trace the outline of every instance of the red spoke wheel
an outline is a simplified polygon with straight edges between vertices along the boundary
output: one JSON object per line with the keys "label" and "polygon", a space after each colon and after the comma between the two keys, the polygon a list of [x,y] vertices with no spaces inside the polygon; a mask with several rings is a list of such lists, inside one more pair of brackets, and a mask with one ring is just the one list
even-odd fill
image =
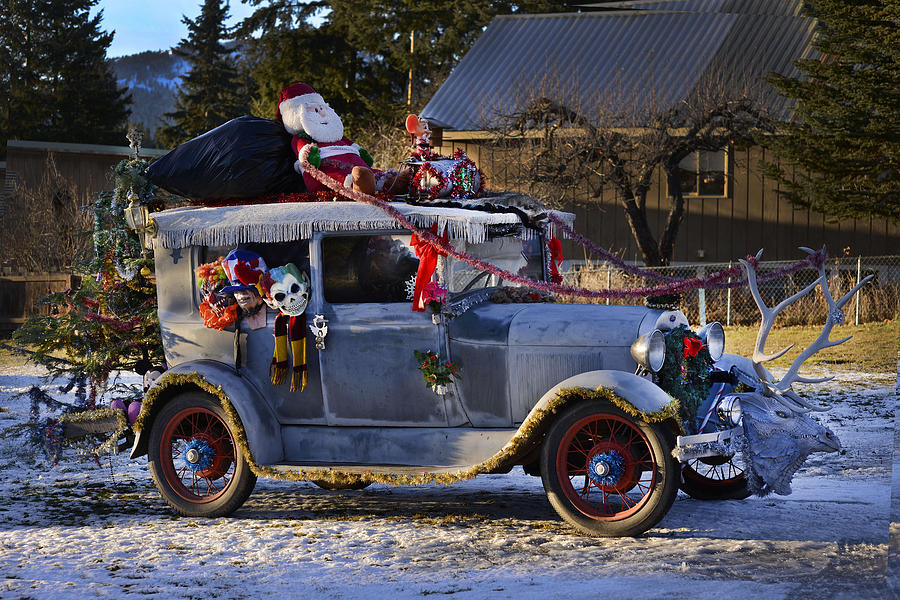
{"label": "red spoke wheel", "polygon": [[255,487],[256,479],[236,442],[234,433],[220,404],[209,395],[197,391],[177,396],[163,407],[152,426],[149,448],[149,466],[156,486],[167,503],[182,515],[215,517],[228,515],[241,506]]}
{"label": "red spoke wheel", "polygon": [[736,463],[735,456],[729,457],[706,457],[687,461],[682,468],[682,476],[681,489],[693,498],[700,500],[711,500],[744,499],[751,495],[744,472],[743,468]]}
{"label": "red spoke wheel", "polygon": [[549,500],[560,516],[583,533],[592,536],[636,536],[653,527],[665,516],[677,494],[679,479],[679,464],[671,455],[675,437],[666,425],[649,423],[636,419],[609,403],[597,400],[579,403],[564,410],[552,424],[545,438],[541,453],[542,480]]}

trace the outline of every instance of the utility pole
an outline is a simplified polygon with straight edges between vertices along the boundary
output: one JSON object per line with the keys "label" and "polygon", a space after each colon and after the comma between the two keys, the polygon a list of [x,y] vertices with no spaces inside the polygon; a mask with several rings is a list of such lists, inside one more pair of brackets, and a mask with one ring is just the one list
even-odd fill
{"label": "utility pole", "polygon": [[[411,65],[409,71],[408,89],[408,93],[407,104],[410,111],[412,110],[412,97],[413,77],[413,73],[414,69],[412,65],[414,64],[411,60]],[[410,34],[410,49],[411,59],[414,55],[414,30],[412,30]]]}

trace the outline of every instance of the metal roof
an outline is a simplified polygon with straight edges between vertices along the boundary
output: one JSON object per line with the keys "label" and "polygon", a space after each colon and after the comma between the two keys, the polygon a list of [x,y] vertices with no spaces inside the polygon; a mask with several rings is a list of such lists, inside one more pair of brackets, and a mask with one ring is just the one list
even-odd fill
{"label": "metal roof", "polygon": [[[134,153],[129,146],[118,146],[55,142],[19,140],[7,140],[7,149],[18,149],[32,151],[42,151],[68,153],[119,156],[128,156]],[[168,153],[167,149],[141,148],[141,156],[158,158]]]}
{"label": "metal roof", "polygon": [[[513,112],[537,97],[560,99],[570,108],[588,117],[626,107],[673,106],[704,81],[738,78],[747,83],[776,71],[793,77],[798,74],[791,61],[810,54],[815,22],[812,18],[756,13],[636,10],[570,14],[497,16],[420,113],[439,127],[458,130],[482,130],[502,115]],[[774,113],[783,114],[789,105],[769,86],[762,98]],[[695,0],[700,3],[718,3],[723,7],[738,0]]]}
{"label": "metal roof", "polygon": [[802,16],[803,2],[799,0],[623,0],[619,2],[596,3],[581,5],[585,8],[610,10],[623,9],[646,10],[668,10],[698,12],[716,12],[746,14],[762,14],[786,16]]}

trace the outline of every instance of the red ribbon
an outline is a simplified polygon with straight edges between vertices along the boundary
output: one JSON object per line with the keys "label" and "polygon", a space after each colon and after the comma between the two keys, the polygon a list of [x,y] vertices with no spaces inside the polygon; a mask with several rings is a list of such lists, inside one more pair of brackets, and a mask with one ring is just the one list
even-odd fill
{"label": "red ribbon", "polygon": [[547,246],[550,253],[550,269],[551,281],[558,284],[562,282],[562,277],[557,269],[563,263],[562,245],[560,239],[553,237],[547,242]]}
{"label": "red ribbon", "polygon": [[[436,268],[438,256],[447,256],[446,252],[440,250],[432,243],[425,240],[420,240],[414,232],[410,244],[413,248],[416,255],[420,260],[417,272],[412,309],[416,311],[425,311],[425,306],[422,296],[425,285],[430,282]],[[449,237],[446,229],[439,240],[447,244]],[[430,233],[437,236],[437,223],[431,226]]]}
{"label": "red ribbon", "polygon": [[700,350],[705,347],[701,340],[696,338],[690,338],[686,337],[684,340],[684,347],[683,354],[685,358],[690,357],[696,357]]}

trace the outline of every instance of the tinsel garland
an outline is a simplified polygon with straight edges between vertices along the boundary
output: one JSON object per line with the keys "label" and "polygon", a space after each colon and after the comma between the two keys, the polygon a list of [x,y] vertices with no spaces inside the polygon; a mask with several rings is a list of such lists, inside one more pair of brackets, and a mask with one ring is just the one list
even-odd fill
{"label": "tinsel garland", "polygon": [[[437,171],[431,163],[425,163],[419,167],[410,184],[412,189],[416,190],[422,195],[421,199],[430,201],[438,198],[447,183],[443,174]],[[422,178],[431,177],[436,182],[427,191],[422,188]]]}
{"label": "tinsel garland", "polygon": [[682,421],[693,422],[699,407],[708,397],[710,388],[709,374],[713,363],[707,348],[703,347],[693,357],[685,352],[685,339],[701,340],[683,325],[678,326],[665,334],[666,352],[664,364],[657,375],[659,387],[680,401],[680,417]]}
{"label": "tinsel garland", "polygon": [[[74,406],[57,401],[35,385],[27,391],[32,403],[30,409],[34,432],[33,439],[43,450],[48,460],[56,464],[62,451],[65,438],[65,424],[97,422],[115,418],[117,423],[116,429],[112,431],[103,443],[92,449],[95,456],[115,449],[118,441],[128,429],[128,423],[125,411],[108,408],[102,409],[73,411]],[[66,411],[56,419],[48,417],[40,420],[40,405]],[[85,405],[84,397],[79,398],[77,392],[75,401]],[[83,386],[79,385],[82,397],[83,395]]]}
{"label": "tinsel garland", "polygon": [[117,427],[101,445],[93,449],[94,454],[97,455],[114,450],[116,448],[118,441],[128,429],[128,423],[125,411],[109,408],[69,413],[65,414],[60,417],[59,422],[62,426],[68,423],[83,423],[101,421],[114,417],[117,422]]}
{"label": "tinsel garland", "polygon": [[143,430],[156,402],[170,389],[176,390],[193,387],[206,392],[220,401],[235,439],[252,472],[258,476],[291,481],[321,481],[340,486],[345,486],[363,482],[376,482],[389,485],[417,485],[430,484],[447,485],[487,473],[497,472],[512,464],[537,446],[550,423],[550,418],[565,406],[573,402],[589,400],[604,400],[618,407],[625,413],[648,422],[662,422],[674,418],[679,412],[679,402],[676,398],[659,410],[649,413],[638,409],[627,400],[607,389],[562,388],[545,408],[532,411],[509,442],[491,458],[466,470],[453,473],[425,473],[414,475],[371,473],[360,474],[343,472],[337,469],[317,469],[294,471],[280,471],[256,462],[250,449],[239,415],[221,386],[215,386],[198,373],[165,373],[148,392],[143,402],[141,412],[132,427],[136,431]]}
{"label": "tinsel garland", "polygon": [[[648,269],[642,269],[628,264],[614,254],[593,244],[590,240],[579,234],[555,214],[549,213],[548,218],[570,238],[582,245],[589,253],[600,256],[605,260],[620,269],[631,274],[654,280],[670,282],[699,281],[704,283],[703,287],[707,289],[720,289],[742,287],[748,282],[743,273],[740,264],[715,272],[704,278],[684,279],[667,276]],[[816,268],[827,259],[827,255],[823,248],[811,254],[805,259],[758,275],[757,281],[768,281],[791,274],[809,266]],[[749,256],[745,259],[754,267],[758,266],[760,261],[754,256]],[[670,293],[678,293],[677,289]]]}
{"label": "tinsel garland", "polygon": [[[347,189],[308,163],[302,150],[300,159],[304,170],[327,187],[352,200],[380,208],[398,222],[404,228],[417,235],[420,240],[469,265],[509,281],[547,292],[587,298],[611,298],[620,299],[653,296],[685,292],[694,289],[720,287],[736,287],[744,284],[733,281],[729,284],[726,280],[739,274],[739,266],[724,270],[703,278],[687,279],[649,287],[621,289],[589,290],[573,286],[540,281],[511,272],[457,250],[449,243],[442,240],[437,236],[417,227],[395,208],[385,201],[355,190]],[[812,254],[805,260],[780,270],[766,279],[771,279],[825,260],[824,252],[819,251]],[[747,255],[746,260],[752,264],[758,264],[756,257]]]}

